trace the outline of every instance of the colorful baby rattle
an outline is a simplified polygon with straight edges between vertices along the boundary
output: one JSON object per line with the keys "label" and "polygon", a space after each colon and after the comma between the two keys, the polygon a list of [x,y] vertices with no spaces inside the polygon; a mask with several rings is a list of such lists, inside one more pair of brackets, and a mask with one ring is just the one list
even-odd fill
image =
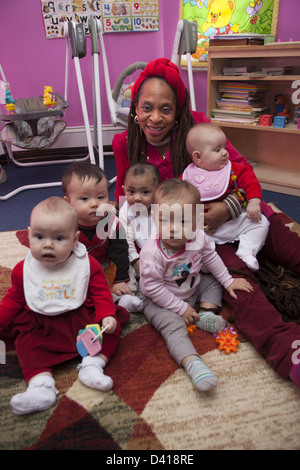
{"label": "colorful baby rattle", "polygon": [[94,356],[100,352],[102,348],[102,344],[103,340],[102,336],[104,332],[108,327],[109,325],[101,329],[98,324],[93,324],[89,325],[86,325],[86,328],[79,331],[77,338],[77,343],[76,345],[78,353],[83,357],[88,356],[86,355]]}

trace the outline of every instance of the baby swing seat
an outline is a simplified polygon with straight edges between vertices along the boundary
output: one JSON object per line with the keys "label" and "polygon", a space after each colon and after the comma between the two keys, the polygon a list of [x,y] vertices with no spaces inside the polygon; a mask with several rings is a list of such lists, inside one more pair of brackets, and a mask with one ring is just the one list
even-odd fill
{"label": "baby swing seat", "polygon": [[112,100],[114,108],[112,112],[114,115],[113,121],[113,125],[120,124],[123,126],[127,127],[128,117],[130,109],[131,103],[131,90],[133,83],[125,84],[124,81],[135,72],[138,70],[144,70],[147,64],[146,62],[135,62],[124,69],[119,76],[112,91]]}
{"label": "baby swing seat", "polygon": [[6,114],[0,116],[1,121],[7,122],[0,131],[0,140],[9,144],[16,146],[25,150],[40,149],[49,148],[66,127],[66,122],[60,119],[64,114],[68,104],[60,94],[55,94],[56,100],[55,108],[51,108],[43,103],[44,96],[15,99],[15,114]]}

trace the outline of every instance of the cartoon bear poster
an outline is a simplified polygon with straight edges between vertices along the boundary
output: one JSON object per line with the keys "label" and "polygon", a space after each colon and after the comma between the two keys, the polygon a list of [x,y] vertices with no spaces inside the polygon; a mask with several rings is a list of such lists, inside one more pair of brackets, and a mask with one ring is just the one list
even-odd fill
{"label": "cartoon bear poster", "polygon": [[259,35],[276,34],[279,0],[181,0],[179,18],[197,22],[197,32],[198,30],[197,50],[192,56],[192,65],[207,67],[207,48],[211,39],[217,36],[223,35],[246,34],[244,33]]}

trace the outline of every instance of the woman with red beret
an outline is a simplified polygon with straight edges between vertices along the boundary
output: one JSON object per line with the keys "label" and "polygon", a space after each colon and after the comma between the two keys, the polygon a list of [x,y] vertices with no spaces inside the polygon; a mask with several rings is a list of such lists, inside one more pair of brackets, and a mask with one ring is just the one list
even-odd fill
{"label": "woman with red beret", "polygon": [[[196,123],[210,121],[203,113],[190,111],[189,104],[189,94],[180,76],[177,66],[166,58],[160,58],[149,63],[136,81],[132,90],[132,100],[127,130],[121,134],[114,135],[113,148],[117,170],[117,176],[115,196],[117,201],[124,194],[122,189],[127,168],[138,162],[148,162],[154,164],[159,169],[162,181],[174,177],[179,177],[190,162],[186,150],[186,138],[188,130]],[[232,243],[217,246],[218,252],[229,270],[239,270],[254,287],[251,293],[242,291],[238,293],[237,299],[232,299],[225,291],[224,300],[228,306],[235,324],[240,331],[253,345],[278,374],[285,378],[290,378],[300,387],[300,360],[295,360],[295,342],[300,340],[300,326],[292,322],[284,323],[282,317],[272,304],[268,301],[246,266],[235,254],[236,248]],[[270,225],[268,237],[262,250],[264,254],[283,266],[300,274],[300,237],[284,226],[276,213],[262,201],[262,210],[269,219]],[[240,203],[233,195],[229,195],[225,201],[205,204],[205,224],[211,232],[231,218],[238,216],[241,211]],[[227,140],[227,149],[232,162],[248,163]]]}

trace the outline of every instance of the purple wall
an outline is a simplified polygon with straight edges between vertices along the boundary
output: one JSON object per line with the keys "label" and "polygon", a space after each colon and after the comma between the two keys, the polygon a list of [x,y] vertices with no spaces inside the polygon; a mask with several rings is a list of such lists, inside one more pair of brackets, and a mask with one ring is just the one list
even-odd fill
{"label": "purple wall", "polygon": [[[55,91],[64,94],[64,86],[66,43],[66,39],[45,39],[40,0],[1,0],[0,7],[0,61],[7,79],[11,85],[11,91],[14,98],[37,96],[43,93],[44,85],[51,85]],[[147,62],[155,58],[163,56],[171,57],[172,49],[179,13],[179,0],[160,0],[159,4],[160,22],[160,31],[151,33],[125,33],[105,34],[104,39],[111,84],[112,88],[122,69],[137,61],[143,61]],[[300,14],[300,0],[281,0],[278,21],[277,36],[281,41],[300,40],[299,20]],[[66,113],[65,118],[69,126],[83,125],[83,121],[76,76],[73,62],[70,57],[68,97],[69,107]],[[92,101],[92,57],[90,53],[90,45],[88,37],[87,50],[87,56],[80,61],[89,115],[92,123],[93,106]],[[206,104],[206,72],[196,72],[194,79],[197,110],[205,112]],[[100,73],[102,118],[103,124],[111,123],[107,104],[100,56]],[[182,76],[187,84],[187,71],[182,71]]]}

